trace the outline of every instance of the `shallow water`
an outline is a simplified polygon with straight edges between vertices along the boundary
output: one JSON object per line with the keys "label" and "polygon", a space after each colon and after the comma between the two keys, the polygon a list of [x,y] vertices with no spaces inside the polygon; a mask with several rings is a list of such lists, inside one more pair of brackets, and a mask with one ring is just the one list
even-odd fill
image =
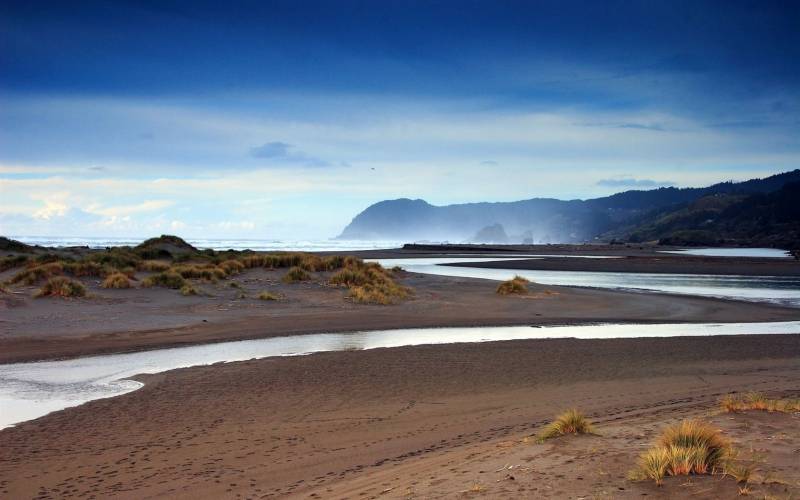
{"label": "shallow water", "polygon": [[[537,283],[552,285],[577,286],[646,291],[650,291],[775,303],[800,308],[800,277],[789,276],[783,277],[727,275],[666,274],[654,273],[619,273],[605,272],[493,269],[445,266],[440,264],[459,262],[483,262],[501,260],[496,258],[447,258],[403,259],[376,259],[386,267],[399,266],[409,271],[448,276],[481,278],[502,281],[518,275]],[[521,257],[507,260],[521,260]]]}
{"label": "shallow water", "polygon": [[132,353],[85,357],[76,359],[0,365],[0,428],[42,416],[50,412],[78,405],[93,400],[125,394],[141,387],[141,383],[125,379],[137,374],[151,374],[179,368],[276,356],[293,356],[326,351],[358,350],[416,345],[546,338],[619,338],[759,334],[800,333],[800,322],[777,322],[773,323],[701,324],[658,324],[654,325],[606,324],[574,326],[411,329],[331,334],[301,335],[255,340],[220,343]]}
{"label": "shallow water", "polygon": [[699,248],[695,249],[691,249],[668,251],[662,251],[662,253],[667,253],[688,255],[701,256],[726,257],[749,257],[772,258],[790,258],[791,256],[788,251],[780,249],[770,248]]}

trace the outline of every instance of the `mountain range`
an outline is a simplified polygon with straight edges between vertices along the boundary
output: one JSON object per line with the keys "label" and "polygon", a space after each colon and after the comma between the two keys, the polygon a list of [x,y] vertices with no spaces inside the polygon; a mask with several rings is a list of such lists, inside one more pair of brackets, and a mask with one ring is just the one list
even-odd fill
{"label": "mountain range", "polygon": [[583,200],[561,200],[550,198],[535,198],[511,202],[487,202],[434,206],[421,199],[401,199],[381,201],[370,206],[354,218],[341,233],[340,239],[471,242],[480,243],[574,243],[592,241],[658,241],[665,244],[698,245],[724,244],[731,245],[762,245],[800,248],[800,169],[763,178],[739,182],[724,182],[701,188],[664,187],[651,190],[631,190],[605,197]]}

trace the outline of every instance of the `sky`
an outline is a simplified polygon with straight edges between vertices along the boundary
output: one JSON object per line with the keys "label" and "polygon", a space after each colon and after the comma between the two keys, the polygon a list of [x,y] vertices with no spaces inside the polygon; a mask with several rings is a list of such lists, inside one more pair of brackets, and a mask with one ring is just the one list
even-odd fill
{"label": "sky", "polygon": [[699,186],[727,180],[742,180],[800,168],[800,6],[799,2],[741,1],[434,1],[120,1],[38,2],[2,0],[0,12],[0,234],[56,236],[150,236],[166,232],[192,238],[319,239],[335,237],[358,212],[382,199],[422,198],[435,205],[481,201],[509,201],[536,197],[591,198],[629,189]]}

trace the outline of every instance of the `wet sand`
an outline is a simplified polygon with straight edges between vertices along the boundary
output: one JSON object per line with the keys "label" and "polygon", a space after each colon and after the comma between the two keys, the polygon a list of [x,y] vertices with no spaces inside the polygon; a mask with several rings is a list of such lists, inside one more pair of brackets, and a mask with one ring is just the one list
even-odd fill
{"label": "wet sand", "polygon": [[[757,472],[751,486],[752,495],[785,497],[800,494],[796,452],[800,444],[800,421],[791,415],[760,413],[716,414],[716,399],[731,391],[759,390],[778,397],[800,395],[800,335],[690,338],[586,340],[537,340],[428,346],[317,354],[295,358],[278,358],[186,369],[141,378],[147,385],[139,391],[60,412],[0,432],[0,495],[7,498],[144,497],[207,498],[405,498],[590,497],[735,498],[739,489],[731,477],[670,478],[661,489],[648,482],[628,482],[625,475],[662,426],[681,417],[707,416],[753,458]],[[562,438],[538,446],[530,439],[554,413],[576,405],[595,418],[602,436]]]}

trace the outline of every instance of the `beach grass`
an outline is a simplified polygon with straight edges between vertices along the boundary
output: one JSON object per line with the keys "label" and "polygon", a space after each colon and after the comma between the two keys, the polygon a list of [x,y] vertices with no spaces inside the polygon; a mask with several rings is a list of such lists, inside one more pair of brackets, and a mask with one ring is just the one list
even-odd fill
{"label": "beach grass", "polygon": [[720,401],[720,405],[724,411],[733,413],[753,410],[754,411],[761,411],[787,413],[791,413],[800,412],[800,399],[775,399],[767,398],[763,393],[757,392],[752,392],[742,395],[729,394],[723,397]]}
{"label": "beach grass", "polygon": [[37,298],[44,297],[56,297],[69,298],[82,297],[86,296],[86,287],[79,281],[63,276],[57,276],[49,279],[34,296]]}
{"label": "beach grass", "polygon": [[159,260],[143,260],[138,263],[136,267],[139,271],[156,272],[163,272],[167,270],[171,267],[169,263]]}
{"label": "beach grass", "polygon": [[64,270],[62,263],[58,262],[49,262],[42,264],[33,266],[23,270],[13,276],[8,282],[10,284],[14,284],[33,285],[43,280],[63,274]]}
{"label": "beach grass", "polygon": [[29,257],[22,255],[16,255],[12,256],[7,256],[0,259],[0,272],[4,272],[11,269],[24,266],[29,263]]}
{"label": "beach grass", "polygon": [[273,293],[267,291],[263,291],[258,295],[258,299],[260,300],[267,301],[275,301],[279,300],[279,296]]}
{"label": "beach grass", "polygon": [[187,284],[186,280],[178,273],[171,269],[166,271],[154,274],[146,278],[142,282],[142,286],[147,288],[152,287],[161,287],[175,289],[180,289]]}
{"label": "beach grass", "polygon": [[294,266],[289,269],[287,273],[283,276],[282,281],[285,283],[294,283],[311,279],[311,275],[304,269],[298,266]]}
{"label": "beach grass", "polygon": [[742,466],[735,463],[735,453],[729,440],[717,429],[707,422],[696,419],[689,419],[668,426],[664,429],[654,445],[640,456],[638,467],[631,474],[631,479],[652,479],[660,486],[665,476],[699,475],[724,473],[733,474],[735,470],[743,478]]}
{"label": "beach grass", "polygon": [[119,272],[115,272],[108,275],[104,280],[101,285],[102,288],[113,289],[126,289],[131,288],[131,284],[130,279],[126,274]]}
{"label": "beach grass", "polygon": [[548,439],[571,434],[596,434],[593,424],[578,409],[570,409],[556,417],[554,421],[547,425],[543,431],[537,435],[537,442],[541,443]]}
{"label": "beach grass", "polygon": [[180,291],[181,295],[186,296],[191,296],[198,295],[198,291],[192,284],[188,283],[187,283],[180,287]]}
{"label": "beach grass", "polygon": [[496,293],[500,295],[524,295],[528,293],[528,289],[527,286],[530,281],[520,276],[516,276],[510,280],[505,281],[499,284],[496,289]]}

